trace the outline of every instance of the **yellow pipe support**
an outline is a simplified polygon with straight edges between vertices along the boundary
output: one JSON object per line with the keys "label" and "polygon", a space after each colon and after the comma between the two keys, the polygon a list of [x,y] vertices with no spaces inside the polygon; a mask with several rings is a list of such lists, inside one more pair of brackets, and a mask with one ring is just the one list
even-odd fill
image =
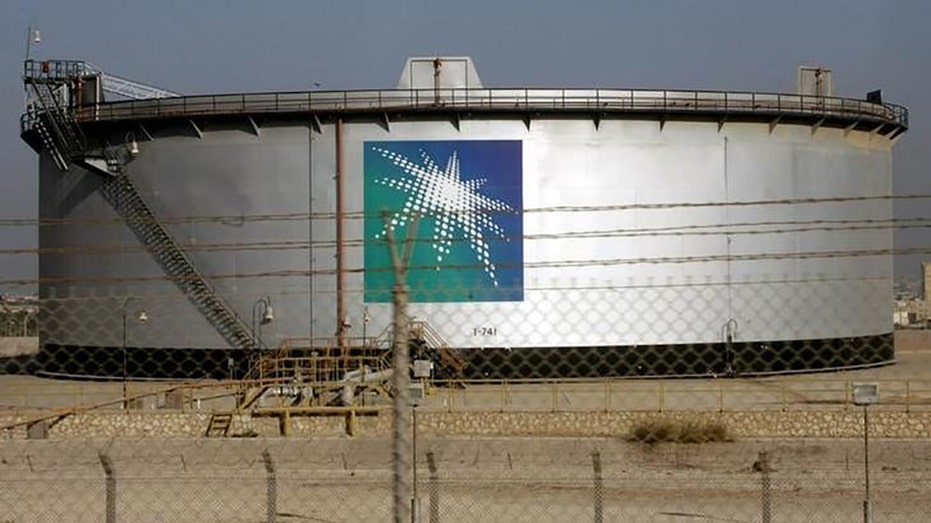
{"label": "yellow pipe support", "polygon": [[379,416],[381,412],[391,410],[386,408],[376,407],[361,407],[349,406],[347,407],[297,407],[275,408],[262,408],[256,409],[251,413],[255,417],[272,417],[279,416],[286,412],[290,416],[341,416],[353,411],[357,416],[361,415],[366,416]]}
{"label": "yellow pipe support", "polygon": [[281,414],[279,418],[279,424],[280,434],[284,437],[289,437],[290,433],[290,413],[288,409],[284,409]]}

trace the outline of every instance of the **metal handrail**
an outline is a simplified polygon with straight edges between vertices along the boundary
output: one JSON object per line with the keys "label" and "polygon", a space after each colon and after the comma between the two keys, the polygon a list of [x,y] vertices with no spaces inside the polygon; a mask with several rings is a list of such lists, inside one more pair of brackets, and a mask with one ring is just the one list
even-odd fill
{"label": "metal handrail", "polygon": [[[794,115],[890,124],[908,128],[908,111],[904,106],[888,103],[879,104],[857,99],[774,93],[629,89],[447,88],[441,89],[322,91],[224,94],[110,102],[76,108],[75,116],[81,122],[131,120],[170,117],[186,117],[239,114],[325,112],[351,113],[456,110],[499,112],[512,111],[554,112],[578,111],[602,114],[622,113],[707,114],[724,116],[753,115]],[[22,119],[23,131],[28,130],[35,113],[25,113]]]}
{"label": "metal handrail", "polygon": [[[436,404],[449,411],[548,411],[557,412],[580,411],[695,411],[699,410],[738,411],[778,410],[785,411],[810,410],[834,411],[853,409],[852,380],[839,378],[807,380],[717,380],[693,382],[676,380],[584,379],[456,380],[435,380],[433,392]],[[883,410],[906,412],[927,412],[931,407],[931,379],[874,379],[885,391],[881,401],[874,407]]]}

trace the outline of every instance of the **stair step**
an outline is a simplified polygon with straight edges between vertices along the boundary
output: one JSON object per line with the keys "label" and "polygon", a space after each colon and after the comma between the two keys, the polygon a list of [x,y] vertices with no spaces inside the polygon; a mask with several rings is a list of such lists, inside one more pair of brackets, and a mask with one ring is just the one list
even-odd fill
{"label": "stair step", "polygon": [[238,348],[253,348],[255,344],[249,328],[241,318],[224,303],[220,296],[215,293],[184,252],[168,232],[157,220],[137,191],[131,179],[125,176],[119,176],[104,186],[104,195],[123,218],[134,233],[146,247],[165,272],[201,311],[215,329],[232,345]]}
{"label": "stair step", "polygon": [[208,437],[213,436],[226,436],[232,423],[233,417],[233,413],[221,412],[213,412],[204,435]]}

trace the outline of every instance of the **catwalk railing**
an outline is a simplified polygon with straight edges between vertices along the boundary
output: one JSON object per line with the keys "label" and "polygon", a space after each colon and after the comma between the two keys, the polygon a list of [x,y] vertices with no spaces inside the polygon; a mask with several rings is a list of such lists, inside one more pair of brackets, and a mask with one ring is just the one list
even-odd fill
{"label": "catwalk railing", "polygon": [[[389,112],[402,111],[539,112],[581,112],[597,114],[630,113],[655,113],[675,115],[717,115],[716,121],[727,117],[756,116],[766,117],[797,116],[813,118],[812,123],[818,122],[819,118],[846,120],[853,124],[874,122],[888,124],[904,129],[909,126],[908,111],[904,106],[888,103],[875,103],[857,99],[774,93],[675,90],[502,88],[471,89],[440,89],[325,91],[225,94],[111,102],[75,108],[75,116],[81,122],[240,114]],[[28,111],[21,120],[23,133],[33,128],[37,114]]]}

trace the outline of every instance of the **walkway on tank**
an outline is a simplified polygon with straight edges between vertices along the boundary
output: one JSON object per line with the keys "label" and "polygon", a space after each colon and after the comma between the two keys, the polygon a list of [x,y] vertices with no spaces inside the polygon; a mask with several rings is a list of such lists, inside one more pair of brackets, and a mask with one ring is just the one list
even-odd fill
{"label": "walkway on tank", "polygon": [[334,91],[315,91],[292,93],[223,94],[107,103],[78,109],[75,115],[80,122],[91,122],[205,116],[304,113],[387,113],[407,111],[529,112],[543,114],[554,112],[595,112],[602,115],[626,113],[656,113],[686,115],[725,115],[737,119],[756,116],[771,122],[773,116],[806,116],[821,120],[820,125],[831,125],[833,119],[870,123],[886,123],[903,130],[908,127],[908,110],[900,105],[854,99],[792,94],[743,92],[615,89],[544,89],[534,88],[512,89],[445,89]]}
{"label": "walkway on tank", "polygon": [[[591,119],[596,128],[607,119],[652,119],[658,121],[661,129],[667,121],[683,120],[716,122],[719,130],[729,122],[749,121],[767,123],[772,131],[777,125],[795,123],[811,126],[813,133],[823,127],[865,131],[894,139],[907,130],[909,125],[908,110],[903,106],[857,99],[794,94],[708,91],[614,89],[486,89],[443,88],[437,89],[380,90],[224,94],[113,102],[77,107],[73,117],[83,127],[124,122],[128,126],[155,126],[159,122],[179,121],[201,133],[199,125],[192,119],[243,119],[257,135],[261,132],[262,119],[272,116],[308,120],[316,132],[321,132],[323,124],[336,118],[373,120],[388,128],[398,115],[437,115],[448,119],[458,130],[460,121],[487,114],[521,119],[529,129],[533,119],[579,115]],[[21,136],[35,148],[41,148],[42,140],[38,133],[40,113],[28,112],[21,117]]]}

